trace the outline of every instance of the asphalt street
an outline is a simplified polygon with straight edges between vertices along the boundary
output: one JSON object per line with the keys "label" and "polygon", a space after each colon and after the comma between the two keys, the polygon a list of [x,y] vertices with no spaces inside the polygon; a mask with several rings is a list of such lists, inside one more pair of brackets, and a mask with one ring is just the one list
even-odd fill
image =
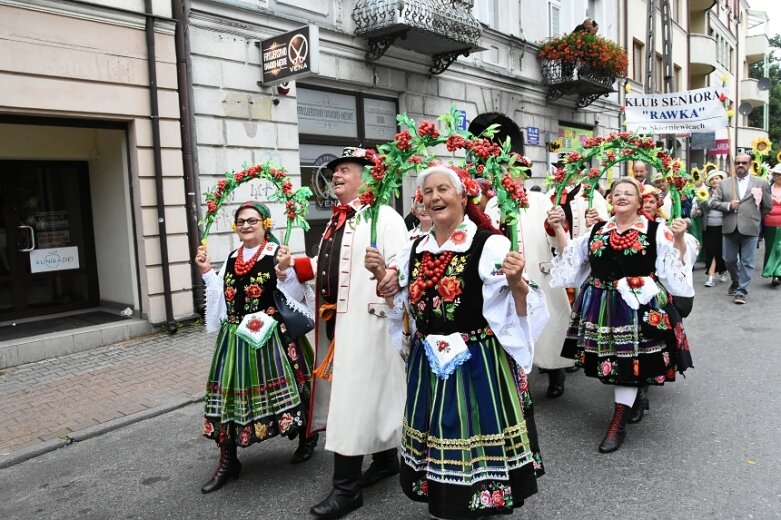
{"label": "asphalt street", "polygon": [[[531,385],[547,474],[539,482],[539,493],[528,500],[513,518],[542,519],[781,519],[781,400],[775,399],[781,386],[777,376],[781,361],[781,287],[773,291],[757,274],[746,305],[738,306],[726,295],[727,283],[708,289],[702,288],[703,274],[698,270],[695,310],[686,322],[696,367],[675,383],[650,389],[651,410],[641,424],[630,425],[623,448],[605,456],[596,451],[612,412],[612,389],[578,373],[569,375],[564,396],[553,401],[544,396],[548,378],[535,374]],[[244,467],[240,478],[214,494],[202,495],[198,489],[210,476],[218,459],[216,445],[200,436],[202,407],[194,405],[56,450],[0,471],[0,519],[307,519],[309,508],[330,490],[331,456],[320,447],[311,461],[301,465],[288,464],[296,443],[278,439],[238,452]],[[401,492],[397,482],[390,478],[365,492],[365,507],[347,517],[352,520],[385,518],[428,519],[425,505],[410,502]]]}

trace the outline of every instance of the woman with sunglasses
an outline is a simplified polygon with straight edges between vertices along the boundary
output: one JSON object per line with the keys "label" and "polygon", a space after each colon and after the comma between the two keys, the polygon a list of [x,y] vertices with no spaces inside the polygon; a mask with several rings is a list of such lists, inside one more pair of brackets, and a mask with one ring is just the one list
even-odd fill
{"label": "woman with sunglasses", "polygon": [[[219,331],[207,384],[203,435],[216,441],[220,449],[219,464],[213,476],[201,489],[203,494],[218,490],[231,478],[237,478],[242,467],[237,458],[237,446],[245,447],[278,435],[300,440],[292,460],[294,464],[311,458],[318,439],[317,433],[306,439],[305,421],[311,379],[312,349],[305,337],[295,341],[287,335],[285,326],[276,310],[273,294],[277,288],[284,294],[289,304],[306,313],[305,289],[295,276],[287,276],[284,281],[278,280],[275,270],[275,260],[279,243],[270,230],[272,225],[269,209],[259,202],[249,201],[240,206],[234,216],[234,229],[242,245],[230,254],[218,274],[214,273],[205,246],[199,246],[195,259],[206,285],[206,332]],[[242,322],[251,331],[260,332],[268,318],[277,321],[267,339],[257,348],[244,339]],[[261,318],[245,320],[246,315]]]}

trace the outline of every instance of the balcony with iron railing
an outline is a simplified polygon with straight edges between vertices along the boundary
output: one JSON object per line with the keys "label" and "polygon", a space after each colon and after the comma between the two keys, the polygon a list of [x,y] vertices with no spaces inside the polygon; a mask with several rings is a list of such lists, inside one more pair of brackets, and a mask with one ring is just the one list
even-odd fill
{"label": "balcony with iron railing", "polygon": [[537,55],[540,62],[543,83],[548,89],[548,99],[553,100],[569,95],[577,96],[577,106],[582,109],[601,97],[606,97],[614,91],[613,86],[617,78],[626,76],[628,59],[625,51],[614,42],[588,32],[574,33],[553,38],[543,43]]}
{"label": "balcony with iron railing", "polygon": [[444,72],[457,58],[482,49],[477,45],[481,33],[479,22],[471,15],[474,0],[358,0],[352,14],[355,25],[355,34],[369,39],[366,61],[375,61],[384,55],[391,46],[395,46],[432,57],[433,61],[430,72],[436,75]]}

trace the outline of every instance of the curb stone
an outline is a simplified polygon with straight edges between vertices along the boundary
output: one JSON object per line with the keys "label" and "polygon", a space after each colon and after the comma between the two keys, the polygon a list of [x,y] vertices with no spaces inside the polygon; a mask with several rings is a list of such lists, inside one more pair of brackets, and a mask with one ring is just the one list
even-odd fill
{"label": "curb stone", "polygon": [[180,408],[203,401],[205,394],[201,393],[184,398],[170,399],[158,406],[83,429],[69,434],[67,439],[53,439],[25,447],[0,455],[0,470],[9,467],[58,449],[69,446],[74,443],[93,438],[129,425],[171,412]]}

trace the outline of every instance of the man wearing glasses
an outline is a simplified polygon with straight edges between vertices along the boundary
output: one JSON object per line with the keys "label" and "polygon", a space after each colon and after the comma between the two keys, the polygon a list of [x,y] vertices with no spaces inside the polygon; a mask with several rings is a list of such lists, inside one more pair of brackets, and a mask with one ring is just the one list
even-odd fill
{"label": "man wearing glasses", "polygon": [[725,213],[722,227],[723,239],[723,257],[732,281],[727,294],[733,296],[735,304],[745,304],[749,286],[755,267],[755,256],[759,232],[759,226],[762,216],[771,210],[771,195],[766,181],[749,174],[750,155],[744,153],[736,154],[734,164],[735,176],[722,182],[712,200],[711,208]]}

